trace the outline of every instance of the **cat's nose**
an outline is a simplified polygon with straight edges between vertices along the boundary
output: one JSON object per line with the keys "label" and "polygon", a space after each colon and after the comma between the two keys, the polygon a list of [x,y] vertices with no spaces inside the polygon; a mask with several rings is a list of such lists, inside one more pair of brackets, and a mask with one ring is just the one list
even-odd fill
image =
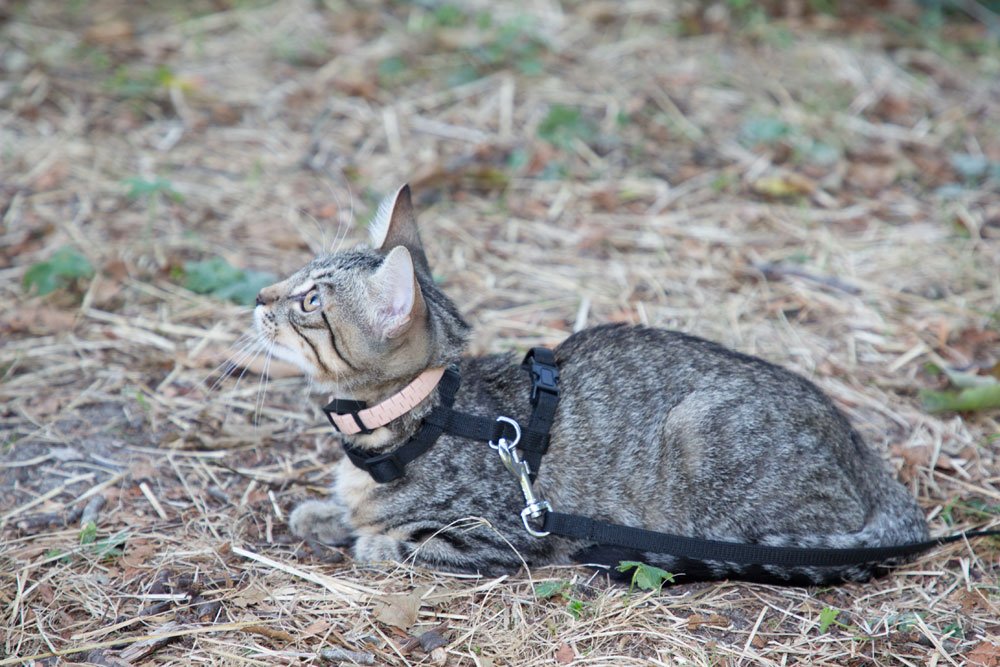
{"label": "cat's nose", "polygon": [[265,306],[274,302],[276,298],[274,290],[270,290],[268,287],[260,291],[257,296],[255,306]]}

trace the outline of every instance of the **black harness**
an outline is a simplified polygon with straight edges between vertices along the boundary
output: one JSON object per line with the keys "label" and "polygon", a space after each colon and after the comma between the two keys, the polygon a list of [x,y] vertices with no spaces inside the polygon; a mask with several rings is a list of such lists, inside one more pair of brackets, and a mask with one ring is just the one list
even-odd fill
{"label": "black harness", "polygon": [[[457,368],[447,368],[438,386],[441,401],[425,418],[416,434],[394,451],[376,456],[344,442],[345,453],[354,465],[367,472],[377,483],[388,483],[404,477],[406,465],[430,449],[442,434],[491,443],[513,474],[519,476],[527,505],[521,514],[526,530],[537,538],[551,534],[603,545],[647,552],[666,554],[693,561],[719,561],[751,566],[772,565],[786,567],[842,567],[881,563],[891,559],[912,556],[938,546],[978,537],[1000,536],[1000,530],[971,531],[910,544],[856,548],[817,548],[783,547],[712,540],[656,532],[553,511],[549,503],[536,499],[531,488],[549,445],[549,431],[554,420],[559,398],[559,373],[553,351],[539,347],[529,351],[521,365],[531,379],[531,415],[526,428],[507,417],[490,418],[459,412],[452,408],[461,381]],[[331,414],[350,414],[364,428],[357,413],[367,405],[359,401],[335,400],[322,408],[335,427]],[[541,529],[535,529],[528,518],[541,519]],[[524,450],[522,460],[516,449]]]}
{"label": "black harness", "polygon": [[[454,399],[460,385],[460,373],[453,367],[446,370],[438,386],[441,402],[425,417],[419,431],[404,444],[392,452],[376,455],[344,443],[345,453],[354,465],[367,472],[378,483],[392,482],[404,476],[406,465],[429,450],[443,433],[477,441],[498,442],[502,439],[513,441],[520,432],[519,444],[532,471],[530,479],[534,480],[550,441],[549,431],[552,425],[559,398],[558,381],[559,375],[553,352],[546,348],[534,348],[526,356],[521,366],[529,373],[531,381],[531,402],[533,409],[528,425],[525,429],[509,418],[497,419],[468,414],[453,409]],[[334,428],[338,430],[331,414],[351,414],[362,429],[361,433],[372,433],[363,424],[357,413],[366,408],[366,402],[336,399],[323,408]]]}

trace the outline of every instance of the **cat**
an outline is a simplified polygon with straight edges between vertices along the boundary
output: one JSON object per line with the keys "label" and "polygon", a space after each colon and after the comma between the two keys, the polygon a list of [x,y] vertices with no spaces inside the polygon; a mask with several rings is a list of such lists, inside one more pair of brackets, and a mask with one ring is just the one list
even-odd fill
{"label": "cat", "polygon": [[[810,381],[770,363],[684,333],[641,326],[609,324],[576,332],[555,348],[561,396],[534,489],[558,511],[667,533],[765,545],[840,548],[899,544],[927,539],[928,527],[919,506],[829,399]],[[505,415],[525,425],[531,413],[529,379],[513,355],[464,356],[471,329],[455,305],[434,282],[420,238],[408,185],[382,202],[369,228],[372,245],[318,257],[287,279],[260,291],[253,316],[259,337],[279,358],[299,366],[321,390],[374,405],[397,393],[428,369],[458,367],[462,378],[453,408],[489,418]],[[882,571],[877,566],[821,567],[741,566],[603,546],[555,536],[537,538],[526,533],[519,513],[525,502],[520,489],[494,450],[485,444],[444,434],[395,481],[379,484],[344,456],[337,462],[331,499],[305,501],[290,514],[290,532],[301,538],[339,546],[351,545],[359,561],[407,561],[436,569],[494,574],[531,566],[580,562],[613,566],[621,559],[640,560],[690,578],[738,578],[797,583],[865,580]],[[408,411],[368,433],[338,434],[352,448],[371,453],[392,452],[414,434],[440,397],[436,388]]]}

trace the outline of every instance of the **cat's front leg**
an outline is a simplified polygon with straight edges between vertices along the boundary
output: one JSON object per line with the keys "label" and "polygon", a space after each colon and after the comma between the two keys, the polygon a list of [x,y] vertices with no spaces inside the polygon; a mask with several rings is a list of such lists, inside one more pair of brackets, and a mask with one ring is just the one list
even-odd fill
{"label": "cat's front leg", "polygon": [[293,535],[307,541],[315,541],[332,546],[345,546],[351,543],[355,537],[354,530],[347,517],[346,508],[339,502],[335,500],[310,500],[298,505],[293,511],[289,519],[289,527]]}

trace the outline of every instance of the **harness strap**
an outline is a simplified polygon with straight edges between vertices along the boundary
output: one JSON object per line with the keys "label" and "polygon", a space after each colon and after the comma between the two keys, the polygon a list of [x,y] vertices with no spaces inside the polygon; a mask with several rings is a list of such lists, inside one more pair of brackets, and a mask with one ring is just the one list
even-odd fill
{"label": "harness strap", "polygon": [[528,371],[532,384],[530,399],[533,407],[532,414],[519,444],[525,454],[524,459],[528,462],[530,482],[534,482],[540,468],[542,458],[548,449],[550,441],[550,430],[553,423],[559,400],[559,373],[553,351],[547,348],[537,347],[530,350],[521,365]]}
{"label": "harness strap", "polygon": [[614,546],[655,553],[668,554],[694,560],[728,562],[747,565],[774,565],[788,567],[840,567],[882,562],[890,559],[915,555],[935,547],[977,537],[1000,536],[1000,530],[970,531],[917,543],[876,547],[850,548],[818,548],[786,547],[730,542],[681,536],[603,522],[579,516],[549,511],[544,516],[543,530],[556,535],[584,540],[603,545]]}
{"label": "harness strap", "polygon": [[[425,417],[417,433],[399,448],[383,454],[373,454],[343,442],[345,453],[353,464],[369,473],[375,482],[382,483],[392,482],[404,476],[406,465],[428,451],[443,433],[463,438],[494,443],[503,438],[509,441],[515,441],[517,433],[513,424],[507,421],[460,412],[452,408],[461,380],[457,368],[447,368],[438,385],[441,402]],[[527,428],[523,429],[518,445],[525,450],[533,482],[549,443],[549,434],[558,401],[558,371],[552,351],[546,348],[534,348],[526,356],[521,367],[529,372],[532,383],[531,394],[532,414]],[[324,410],[354,414],[366,405],[362,402],[340,399],[330,403]]]}
{"label": "harness strap", "polygon": [[[343,445],[345,453],[349,459],[355,466],[364,470],[378,483],[387,483],[400,478],[405,474],[405,466],[428,450],[436,441],[442,431],[440,426],[425,420],[416,434],[402,446],[388,453],[374,455],[362,449],[351,446],[345,441]],[[459,372],[453,368],[446,369],[438,386],[441,400],[441,408],[450,409],[461,382]]]}

